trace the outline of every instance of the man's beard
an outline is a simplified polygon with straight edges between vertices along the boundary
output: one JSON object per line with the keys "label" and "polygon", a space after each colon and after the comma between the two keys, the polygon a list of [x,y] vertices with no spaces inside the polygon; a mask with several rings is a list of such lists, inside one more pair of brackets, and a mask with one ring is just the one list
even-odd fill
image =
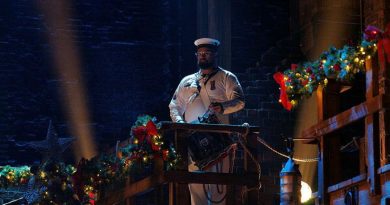
{"label": "man's beard", "polygon": [[208,69],[213,67],[214,63],[215,62],[210,62],[206,60],[201,60],[198,62],[198,66],[202,69]]}

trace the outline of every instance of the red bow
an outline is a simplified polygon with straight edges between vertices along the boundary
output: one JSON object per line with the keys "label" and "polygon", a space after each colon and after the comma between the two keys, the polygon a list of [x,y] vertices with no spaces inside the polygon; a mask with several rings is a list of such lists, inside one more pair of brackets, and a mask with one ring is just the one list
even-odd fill
{"label": "red bow", "polygon": [[139,143],[143,143],[147,135],[157,135],[158,133],[156,127],[156,126],[152,120],[149,120],[147,124],[145,128],[145,126],[141,126],[139,127],[133,128],[132,132],[134,136],[138,139]]}
{"label": "red bow", "polygon": [[385,56],[386,54],[387,61],[390,62],[390,23],[388,23],[386,27],[386,28],[385,32],[380,31],[379,29],[373,26],[367,26],[364,37],[367,41],[371,41],[376,39],[379,38],[378,41],[378,54],[384,68],[385,66]]}
{"label": "red bow", "polygon": [[273,75],[275,76],[273,76],[276,81],[280,86],[281,90],[280,97],[281,102],[284,108],[288,110],[291,110],[291,103],[288,99],[288,97],[286,93],[285,83],[283,74],[280,72],[277,73]]}

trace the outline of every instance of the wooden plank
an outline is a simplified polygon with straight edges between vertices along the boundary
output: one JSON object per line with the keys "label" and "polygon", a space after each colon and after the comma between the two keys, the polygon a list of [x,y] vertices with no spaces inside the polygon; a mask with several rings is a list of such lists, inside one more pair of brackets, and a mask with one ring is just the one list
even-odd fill
{"label": "wooden plank", "polygon": [[[162,123],[161,121],[161,129],[164,130],[178,130],[197,131],[210,132],[231,133],[245,133],[247,128],[245,126],[237,125],[212,124],[197,124],[183,123],[179,123],[167,121],[163,121]],[[257,126],[250,126],[249,131],[249,133],[259,133],[261,129]]]}
{"label": "wooden plank", "polygon": [[[199,173],[201,172],[194,172],[172,171],[165,171],[163,175],[164,177],[163,182],[169,182],[183,184],[193,183],[204,184],[216,184],[227,185],[231,184],[240,185],[258,185],[258,174],[254,173],[223,173],[205,172]],[[262,176],[263,178],[268,176]]]}
{"label": "wooden plank", "polygon": [[327,192],[329,193],[337,191],[345,188],[351,186],[358,184],[358,183],[366,180],[367,176],[366,174],[362,174],[353,178],[346,180],[342,182],[328,187]]}
{"label": "wooden plank", "polygon": [[[188,131],[184,130],[176,129],[175,132],[175,148],[179,154],[181,154],[182,164],[179,168],[178,166],[178,171],[181,171],[188,172],[188,146],[187,137]],[[182,184],[176,183],[176,204],[184,205],[188,205],[189,203],[190,194],[189,191],[188,184]]]}
{"label": "wooden plank", "polygon": [[111,193],[107,196],[103,198],[96,201],[96,205],[116,204],[128,198],[136,195],[154,188],[154,187],[163,183],[163,174],[159,173],[161,174],[155,174],[151,176],[137,182],[133,184],[131,184],[117,191]]}
{"label": "wooden plank", "polygon": [[319,137],[328,134],[337,130],[356,121],[365,117],[370,114],[380,111],[382,109],[390,109],[390,95],[379,95],[365,102],[353,107],[352,108],[334,116],[326,120],[324,120],[313,126],[307,129],[302,131],[302,138],[310,138]]}
{"label": "wooden plank", "polygon": [[377,172],[378,174],[382,174],[390,171],[390,164],[386,164],[388,165],[383,166],[379,168],[378,168]]}

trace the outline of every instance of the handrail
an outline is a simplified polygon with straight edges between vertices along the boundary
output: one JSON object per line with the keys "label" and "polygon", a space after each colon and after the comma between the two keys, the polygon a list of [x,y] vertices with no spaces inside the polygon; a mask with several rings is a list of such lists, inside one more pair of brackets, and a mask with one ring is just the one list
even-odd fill
{"label": "handrail", "polygon": [[[109,203],[114,204],[133,196],[155,188],[155,191],[161,192],[162,186],[160,185],[167,183],[177,183],[176,199],[176,203],[181,204],[186,204],[186,197],[189,196],[185,193],[178,193],[188,188],[186,184],[189,183],[204,183],[205,181],[204,177],[207,176],[207,178],[213,177],[213,180],[207,182],[210,183],[219,183],[226,177],[226,181],[222,184],[239,184],[254,185],[258,184],[258,175],[249,173],[244,174],[232,173],[224,173],[217,177],[215,173],[189,173],[187,167],[187,143],[186,139],[188,131],[212,132],[229,133],[244,133],[247,131],[247,127],[236,125],[206,124],[177,123],[173,122],[164,121],[160,123],[160,129],[162,132],[169,131],[175,131],[175,139],[177,151],[182,154],[183,163],[184,165],[177,171],[163,171],[155,170],[156,173],[140,181],[130,184],[125,187],[110,194],[96,201],[96,205]],[[249,131],[250,135],[256,134],[260,132],[259,126],[250,126]],[[248,167],[249,162],[246,157],[244,157],[245,167]],[[170,195],[170,204],[173,204],[173,199],[171,199],[172,195]],[[256,170],[251,168],[246,170],[250,172]],[[252,145],[256,147],[256,142]],[[160,165],[158,169],[163,169]],[[257,140],[254,137],[254,143]],[[124,144],[128,143],[127,139]],[[236,180],[242,180],[239,182]]]}

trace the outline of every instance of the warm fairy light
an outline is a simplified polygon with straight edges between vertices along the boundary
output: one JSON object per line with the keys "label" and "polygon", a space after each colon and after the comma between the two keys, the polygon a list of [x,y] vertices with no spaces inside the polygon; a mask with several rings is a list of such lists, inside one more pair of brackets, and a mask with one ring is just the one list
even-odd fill
{"label": "warm fairy light", "polygon": [[359,58],[355,58],[354,61],[357,62],[359,61]]}
{"label": "warm fairy light", "polygon": [[374,47],[378,46],[376,45],[378,44],[374,44]]}
{"label": "warm fairy light", "polygon": [[362,52],[363,55],[365,55],[365,52]]}
{"label": "warm fairy light", "polygon": [[279,102],[282,102],[281,98],[280,100],[279,98]]}
{"label": "warm fairy light", "polygon": [[145,156],[144,158],[143,156],[143,161],[146,162],[147,162],[148,158]]}
{"label": "warm fairy light", "polygon": [[362,48],[361,46],[360,51],[363,52],[364,50],[363,46]]}
{"label": "warm fairy light", "polygon": [[287,80],[289,78],[285,77],[284,76],[284,80]]}
{"label": "warm fairy light", "polygon": [[369,55],[366,57],[369,59],[372,57]]}
{"label": "warm fairy light", "polygon": [[345,68],[348,72],[350,68],[350,67],[348,64],[346,67],[345,65]]}
{"label": "warm fairy light", "polygon": [[306,182],[302,181],[301,182],[301,201],[302,203],[306,202],[310,199],[312,198],[312,191],[310,187]]}
{"label": "warm fairy light", "polygon": [[325,86],[328,82],[328,79],[326,77],[324,80],[324,81]]}
{"label": "warm fairy light", "polygon": [[322,63],[326,63],[326,60],[322,60]]}
{"label": "warm fairy light", "polygon": [[138,144],[138,139],[134,139],[133,142],[133,144]]}

